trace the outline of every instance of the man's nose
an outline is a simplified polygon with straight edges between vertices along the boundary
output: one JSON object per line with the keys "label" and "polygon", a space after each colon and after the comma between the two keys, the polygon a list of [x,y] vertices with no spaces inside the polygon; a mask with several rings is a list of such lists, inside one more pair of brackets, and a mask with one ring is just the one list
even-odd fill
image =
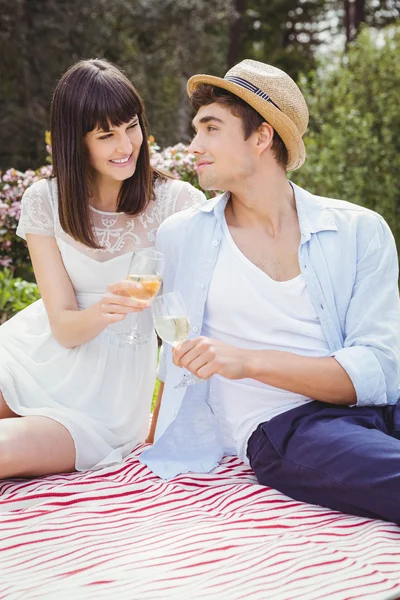
{"label": "man's nose", "polygon": [[193,139],[191,143],[188,148],[188,152],[195,154],[203,154],[205,153],[205,149],[199,138],[199,137],[198,133]]}

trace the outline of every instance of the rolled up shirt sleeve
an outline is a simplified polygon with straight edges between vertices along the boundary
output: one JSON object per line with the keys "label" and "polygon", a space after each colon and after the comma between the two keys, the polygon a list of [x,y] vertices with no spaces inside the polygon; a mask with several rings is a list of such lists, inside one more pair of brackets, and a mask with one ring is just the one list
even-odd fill
{"label": "rolled up shirt sleeve", "polygon": [[386,222],[381,218],[376,218],[376,230],[357,264],[357,272],[352,296],[346,316],[344,347],[331,354],[345,370],[353,383],[357,397],[357,406],[395,404],[399,396],[400,372],[400,305],[398,283],[398,258],[394,238]]}

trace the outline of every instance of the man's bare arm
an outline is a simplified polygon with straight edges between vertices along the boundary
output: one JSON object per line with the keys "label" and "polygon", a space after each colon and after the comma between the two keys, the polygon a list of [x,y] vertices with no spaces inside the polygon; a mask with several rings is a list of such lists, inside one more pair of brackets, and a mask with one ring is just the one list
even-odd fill
{"label": "man's bare arm", "polygon": [[199,337],[183,343],[173,351],[174,364],[186,368],[201,378],[208,379],[215,374],[231,379],[251,378],[275,387],[303,395],[310,398],[324,402],[348,405],[357,403],[355,389],[349,376],[334,357],[307,357],[287,352],[265,350],[257,351],[238,348],[219,341],[204,337]]}
{"label": "man's bare arm", "polygon": [[334,357],[307,357],[287,352],[271,351],[247,351],[251,353],[248,359],[247,376],[272,386],[303,395],[310,398],[324,402],[347,405],[353,404],[357,402],[355,389],[349,376]]}

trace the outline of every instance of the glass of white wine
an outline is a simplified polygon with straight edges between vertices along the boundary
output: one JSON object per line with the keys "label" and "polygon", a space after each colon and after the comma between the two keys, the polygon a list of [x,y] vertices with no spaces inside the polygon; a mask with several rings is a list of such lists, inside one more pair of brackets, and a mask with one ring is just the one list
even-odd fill
{"label": "glass of white wine", "polygon": [[[150,300],[155,297],[159,290],[162,282],[162,277],[164,262],[164,258],[162,254],[150,248],[140,249],[134,252],[128,269],[127,280],[141,284],[141,288],[129,292],[129,296],[136,299],[145,300]],[[138,313],[132,315],[130,328],[126,333],[122,334],[123,339],[129,344],[136,344],[140,345],[148,343],[148,336],[140,335],[137,330]]]}
{"label": "glass of white wine", "polygon": [[[188,338],[190,327],[190,323],[185,304],[179,292],[175,291],[174,292],[163,294],[154,299],[152,306],[153,319],[156,330],[159,336],[162,340],[175,346]],[[204,381],[204,380],[185,370],[182,380],[174,387],[184,387]]]}

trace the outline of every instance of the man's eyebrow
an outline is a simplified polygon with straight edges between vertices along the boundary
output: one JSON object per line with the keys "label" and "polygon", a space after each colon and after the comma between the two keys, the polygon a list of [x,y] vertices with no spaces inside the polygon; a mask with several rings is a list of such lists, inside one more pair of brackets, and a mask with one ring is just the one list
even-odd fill
{"label": "man's eyebrow", "polygon": [[[207,123],[211,121],[220,122],[218,123],[224,124],[224,121],[216,116],[209,115],[201,118],[198,122],[199,124],[203,124]],[[192,121],[192,125],[195,130],[196,128],[194,122],[195,121]]]}

